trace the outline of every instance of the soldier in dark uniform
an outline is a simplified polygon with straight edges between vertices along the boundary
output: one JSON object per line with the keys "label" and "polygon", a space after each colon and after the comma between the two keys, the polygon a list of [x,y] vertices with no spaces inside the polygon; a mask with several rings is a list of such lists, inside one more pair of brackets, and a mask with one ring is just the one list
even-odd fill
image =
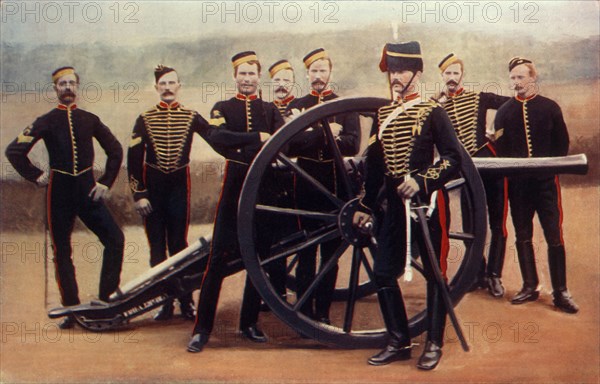
{"label": "soldier in dark uniform", "polygon": [[[398,360],[408,360],[411,354],[411,344],[405,307],[397,279],[404,271],[407,257],[406,250],[411,238],[416,240],[420,255],[426,255],[427,251],[423,235],[417,223],[406,216],[406,205],[413,196],[417,195],[434,209],[428,221],[431,238],[444,277],[449,246],[448,232],[449,224],[449,210],[446,193],[441,189],[459,170],[461,161],[460,146],[451,122],[443,108],[432,101],[422,101],[416,90],[423,68],[423,64],[419,42],[412,42],[385,45],[380,65],[381,71],[388,73],[393,102],[378,111],[367,150],[366,167],[365,193],[361,201],[361,209],[354,215],[354,224],[365,230],[373,215],[377,219],[375,230],[379,250],[374,257],[374,272],[380,306],[389,336],[388,346],[368,360],[371,365],[383,365]],[[427,257],[422,257],[427,285],[427,315],[428,319],[427,342],[417,365],[419,369],[429,370],[436,367],[442,355],[446,311],[439,287],[435,282],[432,267]],[[384,185],[388,209],[383,213],[377,202],[377,195]],[[440,155],[435,159],[434,146]]]}
{"label": "soldier in dark uniform", "polygon": [[[229,100],[216,103],[211,112],[209,142],[216,150],[226,158],[226,165],[223,185],[215,219],[211,251],[207,268],[203,278],[197,310],[197,315],[192,337],[186,349],[190,352],[200,352],[208,341],[214,322],[218,298],[223,280],[227,276],[226,263],[240,257],[240,251],[237,239],[237,207],[241,190],[249,165],[265,141],[284,123],[278,110],[271,104],[261,100],[257,91],[261,68],[255,52],[247,51],[235,55],[232,59],[238,94]],[[253,342],[266,342],[266,337],[257,326],[261,298],[247,276],[241,312],[240,326],[241,334]],[[259,248],[259,253],[265,251]]]}
{"label": "soldier in dark uniform", "polygon": [[[47,186],[48,225],[51,237],[57,281],[63,306],[71,306],[80,304],[78,289],[72,257],[71,236],[76,216],[99,238],[104,247],[99,293],[99,300],[108,301],[111,294],[118,288],[123,257],[124,236],[103,201],[118,175],[123,155],[120,143],[98,117],[77,107],[75,103],[80,78],[72,67],[62,67],[53,72],[52,79],[60,103],[55,109],[40,117],[20,134],[7,148],[6,156],[20,175],[39,186]],[[28,158],[28,153],[41,138],[44,142],[48,152],[50,171],[46,172],[35,167]],[[104,174],[96,181],[93,174],[94,156],[93,141],[94,137],[108,155]],[[75,323],[74,317],[66,317],[59,326],[63,329],[72,328]]]}
{"label": "soldier in dark uniform", "polygon": [[[512,305],[538,300],[539,294],[537,287],[539,282],[535,262],[534,250],[532,242],[533,232],[533,216],[537,212],[548,247],[548,258],[551,281],[553,289],[553,302],[556,307],[567,313],[577,313],[578,307],[567,290],[566,279],[566,258],[562,227],[561,191],[558,176],[515,176],[509,178],[509,197],[511,208],[511,214],[516,234],[516,247],[524,286],[511,300]],[[504,132],[497,142],[499,156],[524,158],[562,156],[567,155],[569,146],[569,136],[560,107],[554,101],[537,94],[537,74],[533,61],[517,57],[510,60],[509,67],[511,89],[515,89],[516,95],[499,109],[495,119],[495,128]]]}
{"label": "soldier in dark uniform", "polygon": [[[353,113],[331,117],[329,121],[336,143],[329,143],[324,131],[320,124],[310,128],[294,138],[289,145],[289,154],[298,158],[298,165],[330,191],[336,194],[341,185],[336,177],[332,145],[337,144],[343,156],[354,156],[358,151],[360,143],[360,128],[358,114]],[[287,114],[293,115],[319,104],[339,97],[328,87],[331,79],[332,62],[324,48],[319,48],[306,55],[303,59],[308,75],[311,91],[305,96],[294,100],[289,104]],[[338,269],[337,265],[326,274],[311,299],[307,301],[301,310],[304,314],[326,324],[330,324],[329,313],[336,282]],[[297,178],[295,195],[297,207],[301,209],[323,211],[334,208],[329,200],[302,178]],[[315,275],[317,246],[311,246],[299,252],[296,270],[297,286],[297,296],[301,297],[308,288]],[[331,257],[340,244],[340,240],[336,239],[321,244],[320,253],[320,263],[322,267]],[[309,231],[318,228],[319,223],[309,219],[302,219],[300,225]]]}
{"label": "soldier in dark uniform", "polygon": [[[136,209],[143,218],[147,237],[150,245],[150,266],[154,266],[167,259],[167,247],[171,257],[188,246],[187,235],[189,223],[190,187],[189,157],[194,132],[206,137],[209,123],[195,111],[184,108],[177,100],[177,94],[181,86],[177,72],[172,68],[160,65],[155,70],[155,87],[161,100],[158,104],[138,117],[134,127],[128,153],[128,167],[130,188],[133,194]],[[186,319],[191,320],[195,319],[191,293],[179,297],[181,314]],[[168,300],[154,318],[156,320],[166,320],[172,317],[174,309],[172,300]]]}
{"label": "soldier in dark uniform", "polygon": [[[495,138],[494,131],[486,132],[486,116],[488,110],[496,110],[510,98],[492,93],[465,91],[463,87],[464,71],[464,62],[452,53],[442,60],[439,65],[445,87],[437,101],[441,103],[449,116],[452,122],[458,137],[469,154],[474,157],[496,157],[496,150],[494,144]],[[506,218],[508,210],[507,189],[507,181],[505,177],[489,176],[483,175],[482,180],[485,188],[491,234],[491,240],[488,257],[487,272],[485,258],[482,258],[482,264],[473,288],[487,288],[493,297],[501,297],[504,293],[501,278],[504,261],[507,234],[506,223]]]}
{"label": "soldier in dark uniform", "polygon": [[[294,100],[296,96],[292,93],[295,83],[295,75],[292,67],[288,60],[283,59],[276,62],[269,67],[269,72],[272,84],[273,104],[283,116],[289,103]],[[293,208],[294,204],[293,197],[293,177],[289,172],[274,169],[268,173],[270,190],[264,195],[269,197],[271,204],[275,206]],[[257,219],[262,220],[260,224],[261,231],[270,233],[271,238],[268,242],[272,244],[275,240],[279,240],[297,230],[296,219],[286,215],[270,215],[263,217],[258,212]],[[268,273],[274,288],[285,301],[286,298],[286,280],[287,276],[286,267],[286,260],[282,258],[269,264]],[[267,310],[266,304],[262,309]]]}
{"label": "soldier in dark uniform", "polygon": [[283,117],[289,104],[295,99],[295,95],[292,93],[295,83],[295,76],[293,68],[289,61],[284,59],[276,62],[269,69],[269,73],[271,77],[273,85],[273,102],[278,109]]}

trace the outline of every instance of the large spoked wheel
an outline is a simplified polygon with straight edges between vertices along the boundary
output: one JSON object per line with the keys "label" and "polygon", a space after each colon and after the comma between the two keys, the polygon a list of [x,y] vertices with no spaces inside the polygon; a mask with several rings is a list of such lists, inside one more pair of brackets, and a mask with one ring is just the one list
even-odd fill
{"label": "large spoked wheel", "polygon": [[[249,169],[239,201],[238,234],[244,263],[250,277],[263,299],[278,317],[299,333],[319,341],[345,348],[376,348],[384,344],[387,339],[373,287],[373,256],[376,252],[376,245],[367,237],[355,231],[351,224],[351,218],[356,208],[361,181],[360,158],[343,158],[337,145],[330,148],[334,156],[335,173],[341,187],[333,193],[286,154],[294,137],[320,123],[330,143],[335,143],[329,122],[332,116],[350,113],[372,114],[390,101],[377,98],[353,98],[334,100],[308,110],[279,130],[262,149]],[[448,278],[452,302],[456,305],[470,288],[480,264],[485,244],[487,220],[485,206],[485,193],[479,175],[468,154],[464,151],[462,169],[459,177],[446,185],[450,199],[452,225],[450,229],[451,248],[448,260]],[[319,265],[306,291],[300,295],[288,293],[286,298],[274,287],[273,276],[276,265],[285,265],[286,272],[293,275],[297,265],[298,253],[307,248],[332,243],[336,245],[331,258]],[[411,336],[415,337],[426,329],[425,296],[425,281],[420,264],[413,253],[413,264],[416,276],[411,283],[399,279],[408,310]],[[344,301],[333,303],[330,313],[331,325],[320,322],[305,315],[301,309],[314,294],[319,285],[330,271],[339,266],[336,289],[343,292]],[[282,183],[293,186],[295,181],[301,179],[330,202],[330,207],[323,211],[300,209],[291,200],[273,198],[271,186],[282,187]],[[320,224],[307,227],[301,225],[304,219]]]}

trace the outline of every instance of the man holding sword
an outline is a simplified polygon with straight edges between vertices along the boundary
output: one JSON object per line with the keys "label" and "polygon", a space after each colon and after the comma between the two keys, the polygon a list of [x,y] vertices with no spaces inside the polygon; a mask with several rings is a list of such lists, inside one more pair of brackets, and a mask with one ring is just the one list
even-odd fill
{"label": "man holding sword", "polygon": [[[461,149],[452,124],[443,108],[431,101],[422,101],[417,89],[423,68],[423,64],[419,42],[413,42],[385,45],[379,68],[383,72],[387,72],[392,98],[391,104],[380,109],[374,122],[367,152],[365,190],[360,206],[353,219],[354,225],[365,231],[374,226],[374,235],[378,243],[378,250],[374,258],[374,272],[380,306],[389,336],[388,346],[367,361],[372,365],[383,365],[398,360],[410,360],[411,348],[406,311],[397,279],[409,262],[406,251],[413,237],[416,241],[421,255],[427,254],[427,236],[411,218],[409,202],[413,197],[428,203],[427,224],[435,255],[444,276],[446,267],[446,258],[449,248],[448,230],[449,224],[449,211],[446,193],[440,190],[459,171],[461,160]],[[446,314],[442,288],[434,278],[434,266],[423,256],[423,265],[427,282],[427,307],[428,325],[427,342],[417,365],[419,369],[430,370],[437,366],[441,358]],[[388,203],[386,212],[382,212],[376,201],[379,190],[383,185]]]}

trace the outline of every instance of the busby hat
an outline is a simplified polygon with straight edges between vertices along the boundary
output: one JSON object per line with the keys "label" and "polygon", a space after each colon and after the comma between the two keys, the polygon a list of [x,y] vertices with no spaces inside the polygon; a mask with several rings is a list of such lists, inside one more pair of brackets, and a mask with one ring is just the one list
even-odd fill
{"label": "busby hat", "polygon": [[444,72],[449,66],[458,62],[458,63],[462,63],[462,61],[453,53],[449,53],[446,57],[442,59],[438,66],[439,67],[441,72]]}
{"label": "busby hat", "polygon": [[414,41],[396,44],[388,43],[384,46],[382,55],[379,67],[382,72],[391,71],[396,71],[409,70],[415,72],[423,70],[423,63],[421,51],[419,42]]}
{"label": "busby hat", "polygon": [[52,72],[52,80],[55,84],[59,78],[66,75],[70,74],[74,74],[77,76],[75,72],[74,67],[70,66],[65,66],[59,68]]}
{"label": "busby hat", "polygon": [[155,80],[158,84],[158,81],[161,77],[170,72],[174,72],[175,70],[174,68],[168,67],[161,64],[160,64],[155,67],[154,72]]}
{"label": "busby hat", "polygon": [[519,65],[527,63],[534,63],[530,60],[525,58],[517,57],[513,57],[509,62],[509,72],[513,70],[512,69]]}
{"label": "busby hat", "polygon": [[309,68],[311,64],[318,60],[323,59],[329,59],[329,55],[328,54],[324,49],[325,48],[319,48],[312,51],[306,55],[303,59],[304,64],[307,69]]}
{"label": "busby hat", "polygon": [[273,78],[277,72],[286,69],[294,70],[290,62],[284,59],[283,59],[276,62],[270,67],[269,66],[269,71],[271,78]]}
{"label": "busby hat", "polygon": [[258,61],[258,57],[254,51],[246,51],[238,53],[231,58],[233,68],[237,68],[239,65],[252,61]]}

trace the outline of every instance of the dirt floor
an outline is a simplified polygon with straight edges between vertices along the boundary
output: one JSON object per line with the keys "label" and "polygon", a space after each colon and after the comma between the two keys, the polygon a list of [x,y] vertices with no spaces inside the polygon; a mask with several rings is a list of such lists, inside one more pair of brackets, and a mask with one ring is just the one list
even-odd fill
{"label": "dirt floor", "polygon": [[[167,382],[311,383],[469,382],[554,383],[564,382],[597,383],[600,379],[599,246],[599,187],[563,188],[564,227],[567,250],[569,287],[581,310],[576,316],[556,311],[552,305],[544,242],[540,226],[535,229],[542,293],[539,301],[520,306],[512,306],[507,300],[520,288],[521,281],[514,247],[509,245],[504,271],[504,281],[508,292],[503,299],[494,299],[483,290],[467,295],[456,308],[472,352],[463,352],[453,331],[449,329],[441,365],[433,372],[421,372],[414,366],[424,344],[415,347],[413,360],[372,368],[365,361],[376,350],[341,350],[303,339],[270,313],[261,314],[261,326],[270,337],[270,343],[257,345],[240,338],[236,333],[244,273],[225,279],[218,311],[216,330],[205,350],[198,354],[186,353],[185,348],[190,336],[192,324],[177,318],[166,323],[153,322],[150,313],[136,319],[125,328],[109,333],[93,333],[80,329],[60,331],[46,315],[43,251],[43,234],[2,233],[0,289],[1,306],[0,383]],[[82,301],[90,301],[95,293],[99,271],[99,247],[88,231],[74,234],[74,252]],[[147,245],[141,228],[125,228],[127,247],[122,281],[126,282],[147,268]],[[51,275],[49,281],[49,306],[56,304],[55,283]],[[191,228],[190,234],[201,235],[210,231],[208,226]],[[514,243],[511,225],[509,243]]]}

